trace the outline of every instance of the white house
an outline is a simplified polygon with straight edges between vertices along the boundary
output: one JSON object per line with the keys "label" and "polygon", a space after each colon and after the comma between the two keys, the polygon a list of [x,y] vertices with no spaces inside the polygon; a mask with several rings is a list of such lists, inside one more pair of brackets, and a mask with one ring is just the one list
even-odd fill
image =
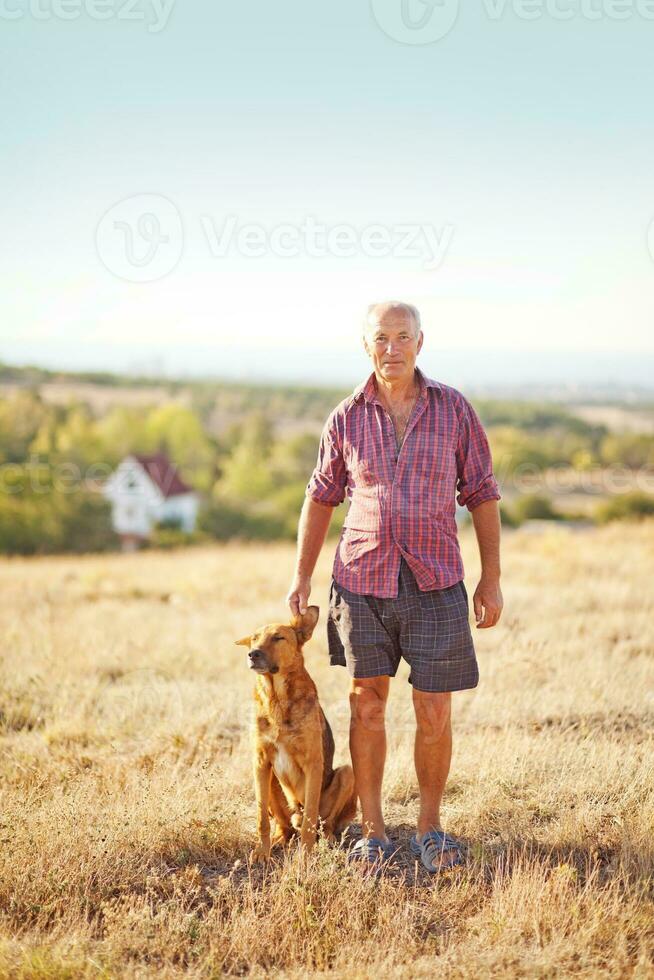
{"label": "white house", "polygon": [[150,536],[155,523],[171,521],[185,531],[192,531],[195,526],[199,501],[197,494],[181,478],[177,470],[163,452],[150,455],[134,454],[127,455],[103,486],[103,495],[112,503],[112,518],[113,528],[120,537],[125,550],[133,549]]}

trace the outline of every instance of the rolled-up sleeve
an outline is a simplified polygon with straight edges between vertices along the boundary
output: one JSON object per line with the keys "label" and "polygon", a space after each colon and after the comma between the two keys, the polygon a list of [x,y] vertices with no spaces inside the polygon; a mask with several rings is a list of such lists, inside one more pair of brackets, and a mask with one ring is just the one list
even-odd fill
{"label": "rolled-up sleeve", "polygon": [[459,438],[456,451],[457,471],[457,501],[460,506],[465,506],[470,511],[483,502],[492,499],[501,500],[498,484],[493,473],[491,453],[487,437],[479,417],[468,401],[464,399],[464,409],[461,416]]}
{"label": "rolled-up sleeve", "polygon": [[334,411],[328,418],[323,430],[320,441],[317,463],[306,488],[306,495],[319,504],[337,506],[344,500],[347,477],[345,464],[342,453],[340,435],[338,429],[338,416]]}

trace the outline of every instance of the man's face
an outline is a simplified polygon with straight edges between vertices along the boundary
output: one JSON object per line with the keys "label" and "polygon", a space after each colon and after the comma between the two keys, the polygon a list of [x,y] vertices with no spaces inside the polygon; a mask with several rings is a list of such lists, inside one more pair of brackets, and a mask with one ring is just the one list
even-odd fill
{"label": "man's face", "polygon": [[370,317],[369,326],[364,335],[364,346],[371,359],[376,374],[387,381],[407,382],[412,380],[417,356],[422,346],[423,340],[422,330],[416,333],[415,324],[412,316],[404,310],[390,310],[377,315],[373,312]]}

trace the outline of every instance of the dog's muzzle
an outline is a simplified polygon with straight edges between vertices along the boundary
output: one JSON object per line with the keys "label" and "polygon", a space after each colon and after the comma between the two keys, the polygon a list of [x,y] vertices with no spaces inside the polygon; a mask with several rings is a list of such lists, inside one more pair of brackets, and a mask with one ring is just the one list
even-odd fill
{"label": "dog's muzzle", "polygon": [[250,668],[259,673],[269,673],[273,674],[278,672],[278,667],[273,665],[269,665],[264,652],[257,648],[249,650],[248,657]]}

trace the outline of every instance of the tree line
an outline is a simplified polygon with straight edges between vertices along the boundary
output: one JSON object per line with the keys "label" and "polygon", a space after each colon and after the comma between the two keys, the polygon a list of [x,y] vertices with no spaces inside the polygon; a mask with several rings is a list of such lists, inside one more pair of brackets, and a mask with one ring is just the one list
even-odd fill
{"label": "tree line", "polygon": [[[180,390],[149,408],[118,404],[102,412],[83,400],[57,404],[42,397],[38,382],[22,383],[0,397],[0,552],[24,554],[100,550],[118,545],[110,525],[109,506],[100,493],[102,483],[128,453],[165,451],[184,477],[199,493],[202,501],[196,538],[226,540],[230,538],[293,539],[306,485],[316,460],[320,427],[329,411],[347,393],[339,390],[207,383],[185,386],[191,397],[179,399]],[[602,425],[590,425],[559,406],[487,400],[474,403],[488,431],[496,469],[503,480],[529,467],[533,473],[560,465],[580,471],[601,465],[654,469],[654,439],[647,434],[613,433]],[[504,521],[515,524],[531,517],[558,517],[544,498],[528,494],[511,508],[503,505]],[[620,506],[605,512],[604,519],[650,512],[651,500],[645,495],[616,498]],[[171,528],[159,528],[153,540],[161,545],[177,543],[183,536]],[[339,532],[344,508],[338,509],[331,533]]]}

